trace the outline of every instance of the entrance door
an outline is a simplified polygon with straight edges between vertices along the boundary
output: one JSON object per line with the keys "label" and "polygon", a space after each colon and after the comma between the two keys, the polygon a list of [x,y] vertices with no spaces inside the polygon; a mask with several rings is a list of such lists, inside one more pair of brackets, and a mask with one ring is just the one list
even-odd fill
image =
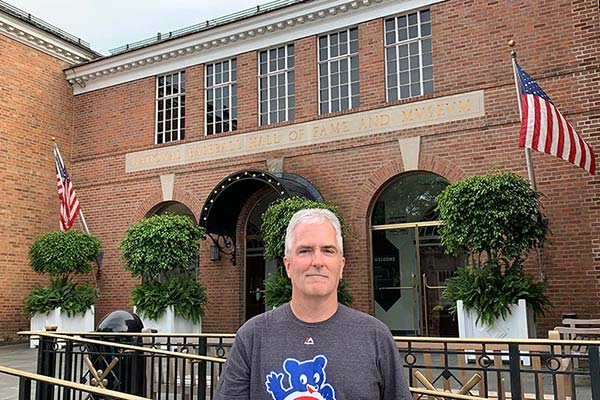
{"label": "entrance door", "polygon": [[449,312],[451,304],[446,300],[442,299],[442,293],[445,288],[445,282],[447,278],[451,277],[459,266],[464,265],[465,257],[456,257],[446,254],[444,248],[439,239],[438,231],[439,225],[423,226],[418,228],[419,233],[418,237],[419,261],[421,275],[422,301],[421,315],[423,315],[424,321],[422,334],[426,336],[447,337],[458,337],[458,327],[457,322]]}
{"label": "entrance door", "polygon": [[265,262],[262,254],[257,256],[255,255],[246,257],[246,272],[247,276],[246,281],[246,320],[251,318],[256,315],[263,313],[265,309],[263,285],[265,278]]}
{"label": "entrance door", "polygon": [[276,262],[264,259],[264,245],[260,228],[262,221],[262,215],[273,201],[280,197],[274,192],[270,192],[259,200],[255,205],[250,214],[247,222],[245,242],[246,246],[245,269],[245,288],[246,310],[245,314],[246,320],[265,311],[264,292],[264,282],[266,277],[270,274],[276,271]]}
{"label": "entrance door", "polygon": [[388,184],[375,201],[371,219],[375,316],[384,321],[395,335],[405,335],[454,336],[457,331],[456,324],[448,313],[448,305],[440,298],[446,279],[452,275],[463,260],[445,254],[438,235],[437,206],[436,198],[448,184],[446,180],[436,175],[425,172],[416,172],[402,175]]}
{"label": "entrance door", "polygon": [[419,273],[414,241],[414,228],[372,231],[374,280],[375,316],[386,323],[395,335],[419,335],[420,315],[418,311],[420,307],[418,278]]}
{"label": "entrance door", "polygon": [[425,222],[421,224],[403,224],[407,227],[377,227],[372,231],[374,280],[375,316],[386,323],[395,335],[436,336],[457,336],[458,332],[456,323],[448,311],[450,304],[441,298],[445,282],[462,262],[461,258],[446,255],[437,235],[439,222]]}

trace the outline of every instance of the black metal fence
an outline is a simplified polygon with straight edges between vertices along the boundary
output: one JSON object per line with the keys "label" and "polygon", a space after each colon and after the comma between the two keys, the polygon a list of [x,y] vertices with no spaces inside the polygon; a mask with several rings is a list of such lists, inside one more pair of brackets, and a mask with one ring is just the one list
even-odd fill
{"label": "black metal fence", "polygon": [[[405,365],[408,378],[415,399],[463,398],[510,399],[600,400],[600,341],[573,341],[540,339],[518,340],[482,340],[472,339],[397,337],[396,341]],[[233,341],[234,335],[187,334],[183,335],[147,334],[99,334],[85,334],[81,337],[46,334],[41,339],[38,360],[38,372],[45,375],[156,399],[211,399],[224,361]],[[82,399],[81,394],[71,393],[68,388],[56,389],[39,384],[36,399],[43,400]]]}
{"label": "black metal fence", "polygon": [[[403,338],[395,338],[405,363],[410,386],[495,399],[563,399],[600,400],[600,384],[599,341],[588,341],[584,351],[572,352],[573,348],[581,348],[582,341],[549,340],[545,339],[513,340],[494,340],[431,338]],[[415,398],[429,398],[424,395]]]}
{"label": "black metal fence", "polygon": [[[232,341],[225,336],[214,338],[209,335],[186,335],[182,336],[147,334],[84,334],[80,336],[47,333],[41,336],[38,354],[38,373],[43,375],[154,399],[184,400],[212,398],[221,368]],[[36,400],[53,400],[88,399],[87,395],[82,393],[72,393],[69,388],[57,387],[42,382],[37,385]],[[208,356],[213,353],[216,357]]]}

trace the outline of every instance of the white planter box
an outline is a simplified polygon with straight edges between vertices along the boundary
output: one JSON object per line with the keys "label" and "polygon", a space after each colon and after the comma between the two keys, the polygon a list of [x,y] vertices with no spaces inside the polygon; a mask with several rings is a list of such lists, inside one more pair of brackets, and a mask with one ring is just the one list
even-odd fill
{"label": "white planter box", "polygon": [[162,317],[158,320],[147,319],[146,317],[136,313],[136,309],[134,306],[134,313],[138,315],[142,321],[145,328],[157,329],[158,333],[201,333],[201,321],[196,325],[189,321],[185,320],[181,317],[176,315],[172,306],[165,311]]}
{"label": "white planter box", "polygon": [[[84,315],[78,314],[69,317],[66,312],[62,312],[61,308],[54,309],[49,314],[43,314],[37,313],[32,316],[30,323],[30,331],[45,331],[46,326],[50,324],[57,326],[57,331],[68,332],[89,332],[94,331],[94,306],[92,306]],[[38,347],[39,339],[30,339],[30,348]]]}
{"label": "white planter box", "polygon": [[[478,317],[475,312],[465,310],[461,300],[457,301],[457,314],[459,333],[459,338],[489,338],[498,339],[509,338],[513,339],[524,338],[531,338],[536,336],[536,331],[533,316],[533,312],[527,308],[525,300],[521,299],[518,303],[510,306],[511,313],[504,319],[497,319],[492,326],[485,325],[476,322]],[[522,361],[524,365],[530,365],[530,357],[521,357]],[[473,360],[475,356],[467,356],[468,360]],[[508,356],[503,356],[503,360],[508,360]]]}

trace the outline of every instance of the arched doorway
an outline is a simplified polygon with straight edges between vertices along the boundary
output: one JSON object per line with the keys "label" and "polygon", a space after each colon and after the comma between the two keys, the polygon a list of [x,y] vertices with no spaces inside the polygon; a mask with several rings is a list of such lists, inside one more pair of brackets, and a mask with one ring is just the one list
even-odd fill
{"label": "arched doorway", "polygon": [[379,194],[373,204],[371,219],[371,231],[375,316],[385,322],[396,335],[457,336],[457,326],[448,313],[448,305],[441,298],[444,283],[462,263],[462,259],[446,255],[439,239],[438,230],[440,224],[438,220],[436,196],[449,184],[444,178],[429,172],[414,172],[397,177],[387,184]]}
{"label": "arched doorway", "polygon": [[[222,253],[234,265],[241,264],[244,269],[244,281],[241,286],[240,304],[246,311],[242,315],[247,319],[264,311],[264,280],[269,271],[275,268],[265,261],[260,228],[262,215],[271,203],[278,198],[303,197],[317,201],[324,201],[317,188],[310,182],[301,176],[284,172],[271,172],[249,169],[236,172],[226,177],[212,189],[203,206],[198,223],[205,228],[209,239],[213,242],[211,250],[211,260],[218,261]],[[242,254],[238,251],[242,248],[246,250]],[[215,251],[214,259],[212,247]],[[246,246],[240,246],[241,242]]]}

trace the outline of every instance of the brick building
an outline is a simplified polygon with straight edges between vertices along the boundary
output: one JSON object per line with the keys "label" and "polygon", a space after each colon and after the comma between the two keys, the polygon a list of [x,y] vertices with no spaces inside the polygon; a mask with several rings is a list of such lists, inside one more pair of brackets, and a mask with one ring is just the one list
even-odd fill
{"label": "brick building", "polygon": [[[56,56],[22,44],[18,37],[0,28],[0,43],[12,56],[0,58],[2,90],[8,85],[10,96],[0,96],[0,128],[9,135],[4,181],[11,187],[2,223],[9,241],[0,248],[2,271],[10,277],[0,282],[1,296],[7,296],[8,311],[2,308],[0,335],[8,335],[28,325],[19,314],[20,301],[31,285],[25,251],[34,236],[55,227],[57,201],[53,192],[53,168],[47,136],[54,135],[69,158],[71,171],[91,232],[102,241],[105,255],[98,283],[101,295],[96,317],[129,306],[129,291],[135,283],[124,270],[118,247],[126,229],[142,217],[167,210],[193,216],[212,236],[202,246],[199,275],[208,288],[209,306],[202,326],[206,332],[233,332],[247,318],[263,309],[260,282],[272,267],[261,257],[260,214],[274,199],[295,194],[335,202],[355,233],[346,243],[346,271],[355,308],[374,314],[398,334],[449,334],[456,328],[445,318],[434,318],[440,287],[460,262],[444,254],[438,239],[434,197],[451,181],[499,170],[511,170],[526,177],[524,154],[518,147],[519,118],[508,39],[516,39],[520,64],[535,78],[597,154],[600,149],[600,18],[598,1],[468,1],[317,0],[280,2],[249,12],[118,49],[112,56],[95,59],[93,53],[85,53],[89,61],[69,64],[62,75]],[[545,272],[553,308],[538,326],[539,331],[556,324],[563,312],[574,312],[581,317],[598,316],[600,254],[600,179],[549,155],[533,154],[538,186],[552,233],[551,243],[544,248],[540,264],[531,262],[531,273]]]}

